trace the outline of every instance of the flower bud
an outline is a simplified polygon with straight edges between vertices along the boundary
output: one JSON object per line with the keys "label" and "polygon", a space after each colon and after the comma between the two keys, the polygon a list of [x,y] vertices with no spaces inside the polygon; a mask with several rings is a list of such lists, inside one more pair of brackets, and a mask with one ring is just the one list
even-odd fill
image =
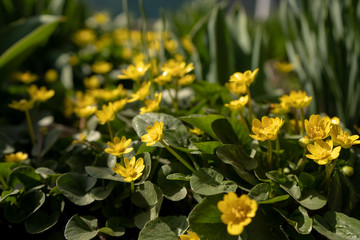
{"label": "flower bud", "polygon": [[344,166],[343,168],[342,166],[342,171],[344,175],[349,177],[353,175],[354,171],[353,167],[349,166]]}
{"label": "flower bud", "polygon": [[306,147],[310,142],[311,144],[311,140],[307,135],[299,139],[299,143],[301,147],[306,148]]}

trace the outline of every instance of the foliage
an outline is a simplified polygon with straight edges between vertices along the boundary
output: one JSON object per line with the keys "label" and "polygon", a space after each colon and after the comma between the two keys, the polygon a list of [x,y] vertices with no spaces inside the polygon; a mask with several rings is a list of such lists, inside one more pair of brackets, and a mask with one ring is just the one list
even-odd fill
{"label": "foliage", "polygon": [[[305,4],[301,9],[294,0],[282,3],[279,14],[289,25],[282,23],[287,37],[279,38],[280,23],[276,16],[263,23],[247,16],[241,5],[197,1],[174,14],[163,13],[162,19],[152,27],[142,14],[141,31],[137,30],[136,20],[125,10],[120,27],[104,12],[88,16],[84,23],[80,13],[72,27],[62,16],[70,17],[79,6],[71,1],[50,0],[36,12],[26,12],[24,21],[12,22],[22,16],[11,0],[0,3],[0,10],[7,13],[1,16],[0,72],[4,76],[1,87],[5,99],[0,108],[0,221],[5,234],[10,232],[14,238],[32,236],[45,239],[190,239],[189,231],[201,239],[359,239],[360,153],[358,148],[359,136],[347,130],[348,124],[357,122],[352,110],[358,106],[355,100],[345,108],[335,93],[336,110],[318,114],[324,101],[316,81],[332,81],[338,85],[334,91],[350,92],[356,89],[356,52],[350,46],[358,31],[350,31],[355,25],[342,26],[337,9],[316,3],[313,9]],[[324,31],[334,23],[336,26],[330,37],[335,38],[317,50],[323,54],[294,56],[301,45],[311,53],[309,39],[317,42],[308,28]],[[334,75],[341,59],[330,57],[329,51],[340,42],[339,54],[346,52],[349,61],[340,63],[350,69],[350,81],[342,88]],[[33,71],[33,54],[42,50],[53,56],[37,59],[43,70]],[[351,1],[333,1],[346,12],[347,8],[355,10]],[[246,99],[240,107],[229,107],[230,102]],[[56,47],[44,44],[62,40],[64,43]],[[312,61],[316,61],[320,67],[314,76]],[[35,2],[29,1],[23,8],[33,9]],[[325,115],[337,113],[342,121]],[[337,31],[345,31],[351,35],[348,39]],[[286,54],[294,65],[283,62]],[[53,12],[60,3],[63,11]],[[307,91],[297,91],[301,83]],[[299,20],[302,32],[296,27]],[[280,41],[270,40],[273,35]],[[321,21],[310,20],[317,16]]]}

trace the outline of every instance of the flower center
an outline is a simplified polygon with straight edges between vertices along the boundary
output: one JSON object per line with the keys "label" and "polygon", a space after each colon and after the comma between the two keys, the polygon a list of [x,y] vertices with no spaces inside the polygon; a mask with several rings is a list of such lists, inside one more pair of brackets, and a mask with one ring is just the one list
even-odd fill
{"label": "flower center", "polygon": [[133,167],[129,167],[131,168],[127,168],[126,171],[127,175],[130,177],[135,178],[137,174],[137,173]]}
{"label": "flower center", "polygon": [[237,220],[243,219],[246,218],[246,208],[238,206],[232,208],[232,212]]}
{"label": "flower center", "polygon": [[156,132],[153,132],[149,133],[149,134],[151,138],[151,139],[156,140],[159,138],[159,134]]}

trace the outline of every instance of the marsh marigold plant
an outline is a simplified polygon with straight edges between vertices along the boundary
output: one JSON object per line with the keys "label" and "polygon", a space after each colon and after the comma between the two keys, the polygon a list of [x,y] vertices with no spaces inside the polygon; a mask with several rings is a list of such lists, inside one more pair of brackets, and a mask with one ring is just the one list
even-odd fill
{"label": "marsh marigold plant", "polygon": [[239,197],[233,192],[229,192],[228,194],[224,195],[224,199],[218,202],[217,207],[222,214],[221,217],[221,221],[225,224],[227,224],[227,232],[231,235],[238,235],[242,233],[244,229],[244,227],[251,223],[253,217],[255,217],[258,206],[255,200],[250,199],[245,193]]}
{"label": "marsh marigold plant", "polygon": [[130,162],[128,158],[124,158],[124,166],[118,163],[116,163],[115,167],[112,168],[115,173],[121,175],[121,176],[125,178],[123,179],[128,182],[132,182],[139,178],[143,174],[143,170],[145,169],[144,161],[142,157],[137,159],[136,160],[135,156],[130,159]]}
{"label": "marsh marigold plant", "polygon": [[156,121],[155,121],[152,127],[151,125],[150,125],[146,127],[147,134],[142,135],[141,137],[141,141],[146,143],[146,146],[151,146],[157,143],[158,142],[162,141],[163,137],[164,137],[163,130],[163,122],[161,121],[160,123]]}
{"label": "marsh marigold plant", "polygon": [[313,160],[318,164],[320,165],[324,165],[328,164],[339,156],[341,148],[340,146],[333,148],[333,141],[331,140],[326,141],[326,142],[322,140],[317,140],[312,144],[307,145],[307,150],[308,150],[310,154],[306,154],[306,157]]}
{"label": "marsh marigold plant", "polygon": [[130,153],[133,149],[134,148],[129,148],[129,144],[130,145],[132,140],[130,139],[126,139],[126,137],[124,135],[121,139],[118,137],[114,137],[114,138],[113,142],[107,142],[108,149],[107,147],[105,150],[105,152],[115,156],[120,156],[124,154]]}
{"label": "marsh marigold plant", "polygon": [[261,120],[255,119],[252,122],[252,130],[254,134],[250,134],[251,137],[257,140],[261,141],[272,140],[276,140],[278,133],[284,122],[281,118],[278,117],[274,118],[270,118],[266,116],[263,116]]}
{"label": "marsh marigold plant", "polygon": [[322,117],[319,115],[311,115],[309,119],[310,120],[305,119],[305,129],[308,136],[313,140],[325,139],[325,138],[329,136],[330,132],[331,124],[330,118],[327,116]]}

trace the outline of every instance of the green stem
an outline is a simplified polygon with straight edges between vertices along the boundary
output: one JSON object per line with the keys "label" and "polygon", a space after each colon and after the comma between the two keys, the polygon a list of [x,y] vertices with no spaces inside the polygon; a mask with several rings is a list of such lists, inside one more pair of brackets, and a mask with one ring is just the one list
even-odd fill
{"label": "green stem", "polygon": [[249,114],[249,120],[251,125],[252,123],[252,116],[253,118],[252,114],[253,116],[252,111],[252,105],[251,100],[250,87],[247,87],[248,102]]}
{"label": "green stem", "polygon": [[4,188],[5,189],[9,188],[8,187],[8,186],[5,180],[1,174],[0,175],[0,181]]}
{"label": "green stem", "polygon": [[268,140],[268,148],[267,161],[269,169],[273,168],[272,167],[272,144],[270,140]]}
{"label": "green stem", "polygon": [[167,144],[162,140],[158,141],[171,153],[186,167],[193,172],[197,171],[187,162],[178,154]]}
{"label": "green stem", "polygon": [[112,140],[113,142],[113,135],[110,122],[107,122],[109,133],[111,142]]}
{"label": "green stem", "polygon": [[325,167],[326,172],[326,176],[325,180],[326,178],[326,183],[330,182],[329,181],[331,172],[330,171],[329,164],[326,164]]}
{"label": "green stem", "polygon": [[337,159],[335,159],[332,164],[329,170],[329,178],[331,174],[332,173],[334,168],[336,164]]}
{"label": "green stem", "polygon": [[196,169],[196,170],[200,170],[200,168],[195,159],[190,153],[187,153],[187,154],[192,161]]}
{"label": "green stem", "polygon": [[300,109],[301,119],[301,123],[302,125],[300,129],[300,134],[303,135],[304,135],[304,129],[305,131],[304,126],[305,126],[304,123],[305,116],[304,113],[304,109],[302,108]]}
{"label": "green stem", "polygon": [[134,181],[131,181],[131,192],[133,195],[135,187],[134,186]]}
{"label": "green stem", "polygon": [[177,80],[176,78],[174,87],[175,93],[175,95],[173,103],[174,108],[175,112],[178,112],[178,85]]}
{"label": "green stem", "polygon": [[33,147],[35,144],[35,140],[34,133],[32,125],[32,123],[29,112],[27,109],[25,112],[28,126],[29,132],[31,139]]}
{"label": "green stem", "polygon": [[297,113],[297,109],[293,108],[294,117],[295,123],[295,133],[298,134],[299,134],[299,127]]}
{"label": "green stem", "polygon": [[243,113],[242,109],[240,110],[239,111],[239,115],[240,113],[241,120],[243,124],[246,128],[249,132],[250,131],[248,125],[244,116]]}

